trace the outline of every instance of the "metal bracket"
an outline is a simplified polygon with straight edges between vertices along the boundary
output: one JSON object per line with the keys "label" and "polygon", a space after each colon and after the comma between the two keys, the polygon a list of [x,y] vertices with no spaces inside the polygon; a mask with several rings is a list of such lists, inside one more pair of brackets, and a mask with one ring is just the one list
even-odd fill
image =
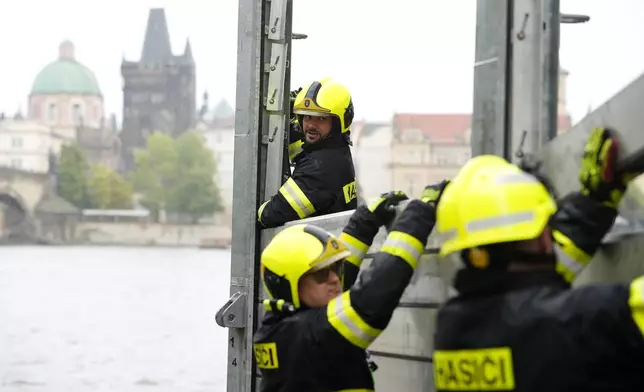
{"label": "metal bracket", "polygon": [[230,298],[222,308],[216,313],[215,320],[218,325],[225,328],[246,328],[246,310],[247,304],[246,297],[246,293],[241,292],[237,292],[230,297]]}
{"label": "metal bracket", "polygon": [[585,23],[589,21],[590,20],[590,16],[578,14],[569,14],[561,13],[560,16],[560,23],[565,24],[570,24]]}

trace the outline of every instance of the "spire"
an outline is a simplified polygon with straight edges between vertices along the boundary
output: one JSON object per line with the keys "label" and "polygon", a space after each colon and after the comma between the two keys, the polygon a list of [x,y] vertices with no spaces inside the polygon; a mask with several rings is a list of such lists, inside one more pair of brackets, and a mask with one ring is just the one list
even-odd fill
{"label": "spire", "polygon": [[142,63],[162,62],[172,57],[172,53],[170,41],[170,37],[166,20],[164,8],[155,8],[150,9],[145,37],[141,58]]}
{"label": "spire", "polygon": [[192,53],[191,44],[189,38],[186,41],[183,57],[184,57],[184,59],[190,62],[193,62],[193,57]]}
{"label": "spire", "polygon": [[22,108],[19,107],[14,115],[13,119],[16,120],[24,120],[24,117],[22,112]]}

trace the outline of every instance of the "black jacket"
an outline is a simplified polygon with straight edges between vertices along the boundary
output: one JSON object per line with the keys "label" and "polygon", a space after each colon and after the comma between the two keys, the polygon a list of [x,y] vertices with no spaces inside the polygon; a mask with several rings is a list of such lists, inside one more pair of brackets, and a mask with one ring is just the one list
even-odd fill
{"label": "black jacket", "polygon": [[357,208],[357,189],[353,162],[349,146],[342,135],[334,134],[329,138],[314,144],[306,144],[298,141],[289,146],[289,153],[295,166],[292,176],[283,184],[278,193],[259,207],[258,212],[258,221],[265,227],[275,227],[280,226],[287,222],[310,217],[351,210]]}
{"label": "black jacket", "polygon": [[[641,390],[644,384],[644,278],[630,284],[603,284],[571,289],[568,281],[572,276],[564,269],[564,276],[554,270],[535,272],[498,272],[485,275],[481,271],[465,268],[458,272],[454,284],[460,295],[448,301],[438,313],[434,344],[433,366],[437,391],[502,391],[632,391]],[[573,194],[562,202],[551,223],[562,263],[580,271],[571,261],[584,265],[596,251],[603,237],[615,220],[615,212],[579,194]]]}
{"label": "black jacket", "polygon": [[435,219],[433,208],[416,200],[409,203],[405,213],[396,221],[381,250],[354,284],[362,260],[378,230],[378,225],[366,206],[361,206],[355,211],[340,238],[353,253],[347,260],[344,284],[346,291],[323,308],[302,308],[293,312],[281,311],[274,306],[267,313],[254,337],[255,356],[262,375],[260,391],[264,392],[339,391],[347,390],[362,391],[374,391],[374,385],[365,350],[379,335],[388,324],[399,301],[414,272],[418,259],[422,253]]}

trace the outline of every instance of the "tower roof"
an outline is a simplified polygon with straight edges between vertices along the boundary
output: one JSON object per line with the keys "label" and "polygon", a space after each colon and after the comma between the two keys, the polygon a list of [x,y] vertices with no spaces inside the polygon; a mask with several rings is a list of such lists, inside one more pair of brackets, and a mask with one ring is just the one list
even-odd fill
{"label": "tower roof", "polygon": [[141,58],[141,62],[147,63],[162,62],[172,58],[173,54],[171,48],[170,37],[164,9],[162,8],[152,8],[149,13],[147,25]]}
{"label": "tower roof", "polygon": [[59,59],[45,66],[38,74],[33,83],[31,91],[31,95],[57,95],[61,94],[78,95],[87,95],[100,96],[102,95],[96,78],[93,72],[75,59],[75,51],[73,43],[69,41],[63,41],[59,47]]}

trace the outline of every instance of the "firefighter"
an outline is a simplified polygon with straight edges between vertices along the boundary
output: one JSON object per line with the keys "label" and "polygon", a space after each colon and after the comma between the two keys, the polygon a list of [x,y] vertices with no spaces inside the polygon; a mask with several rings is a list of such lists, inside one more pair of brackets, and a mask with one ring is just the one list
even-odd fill
{"label": "firefighter", "polygon": [[391,207],[407,197],[401,192],[393,192],[384,195],[368,205],[361,205],[355,211],[338,239],[324,230],[311,224],[297,224],[286,228],[277,234],[261,254],[261,274],[265,289],[271,298],[264,301],[267,312],[254,338],[255,357],[262,374],[260,391],[264,392],[279,391],[374,391],[374,382],[366,350],[388,324],[403,292],[411,278],[435,221],[435,203],[444,187],[442,183],[428,187],[430,197],[410,201],[403,212],[391,225],[391,229],[380,251],[356,281],[361,262],[380,227],[391,223],[394,213]]}
{"label": "firefighter", "polygon": [[258,221],[264,227],[277,227],[287,222],[304,218],[355,209],[357,205],[357,190],[354,167],[349,145],[350,141],[349,134],[354,112],[351,96],[347,88],[328,78],[312,83],[298,93],[292,106],[302,133],[301,141],[289,143],[289,154],[295,167],[292,174],[281,187],[278,193],[262,204],[258,210]]}
{"label": "firefighter", "polygon": [[458,295],[446,302],[438,312],[434,343],[433,361],[435,386],[438,391],[473,390],[500,391],[593,391],[598,390],[633,391],[642,389],[644,358],[644,277],[629,284],[590,285],[572,289],[570,282],[590,260],[617,216],[616,209],[632,176],[616,171],[618,145],[615,132],[605,128],[595,128],[587,142],[580,170],[581,190],[568,195],[556,204],[546,187],[531,175],[497,156],[481,156],[471,159],[447,187],[437,208],[437,230],[443,241],[440,256],[457,253],[465,266],[455,275],[454,286]]}

